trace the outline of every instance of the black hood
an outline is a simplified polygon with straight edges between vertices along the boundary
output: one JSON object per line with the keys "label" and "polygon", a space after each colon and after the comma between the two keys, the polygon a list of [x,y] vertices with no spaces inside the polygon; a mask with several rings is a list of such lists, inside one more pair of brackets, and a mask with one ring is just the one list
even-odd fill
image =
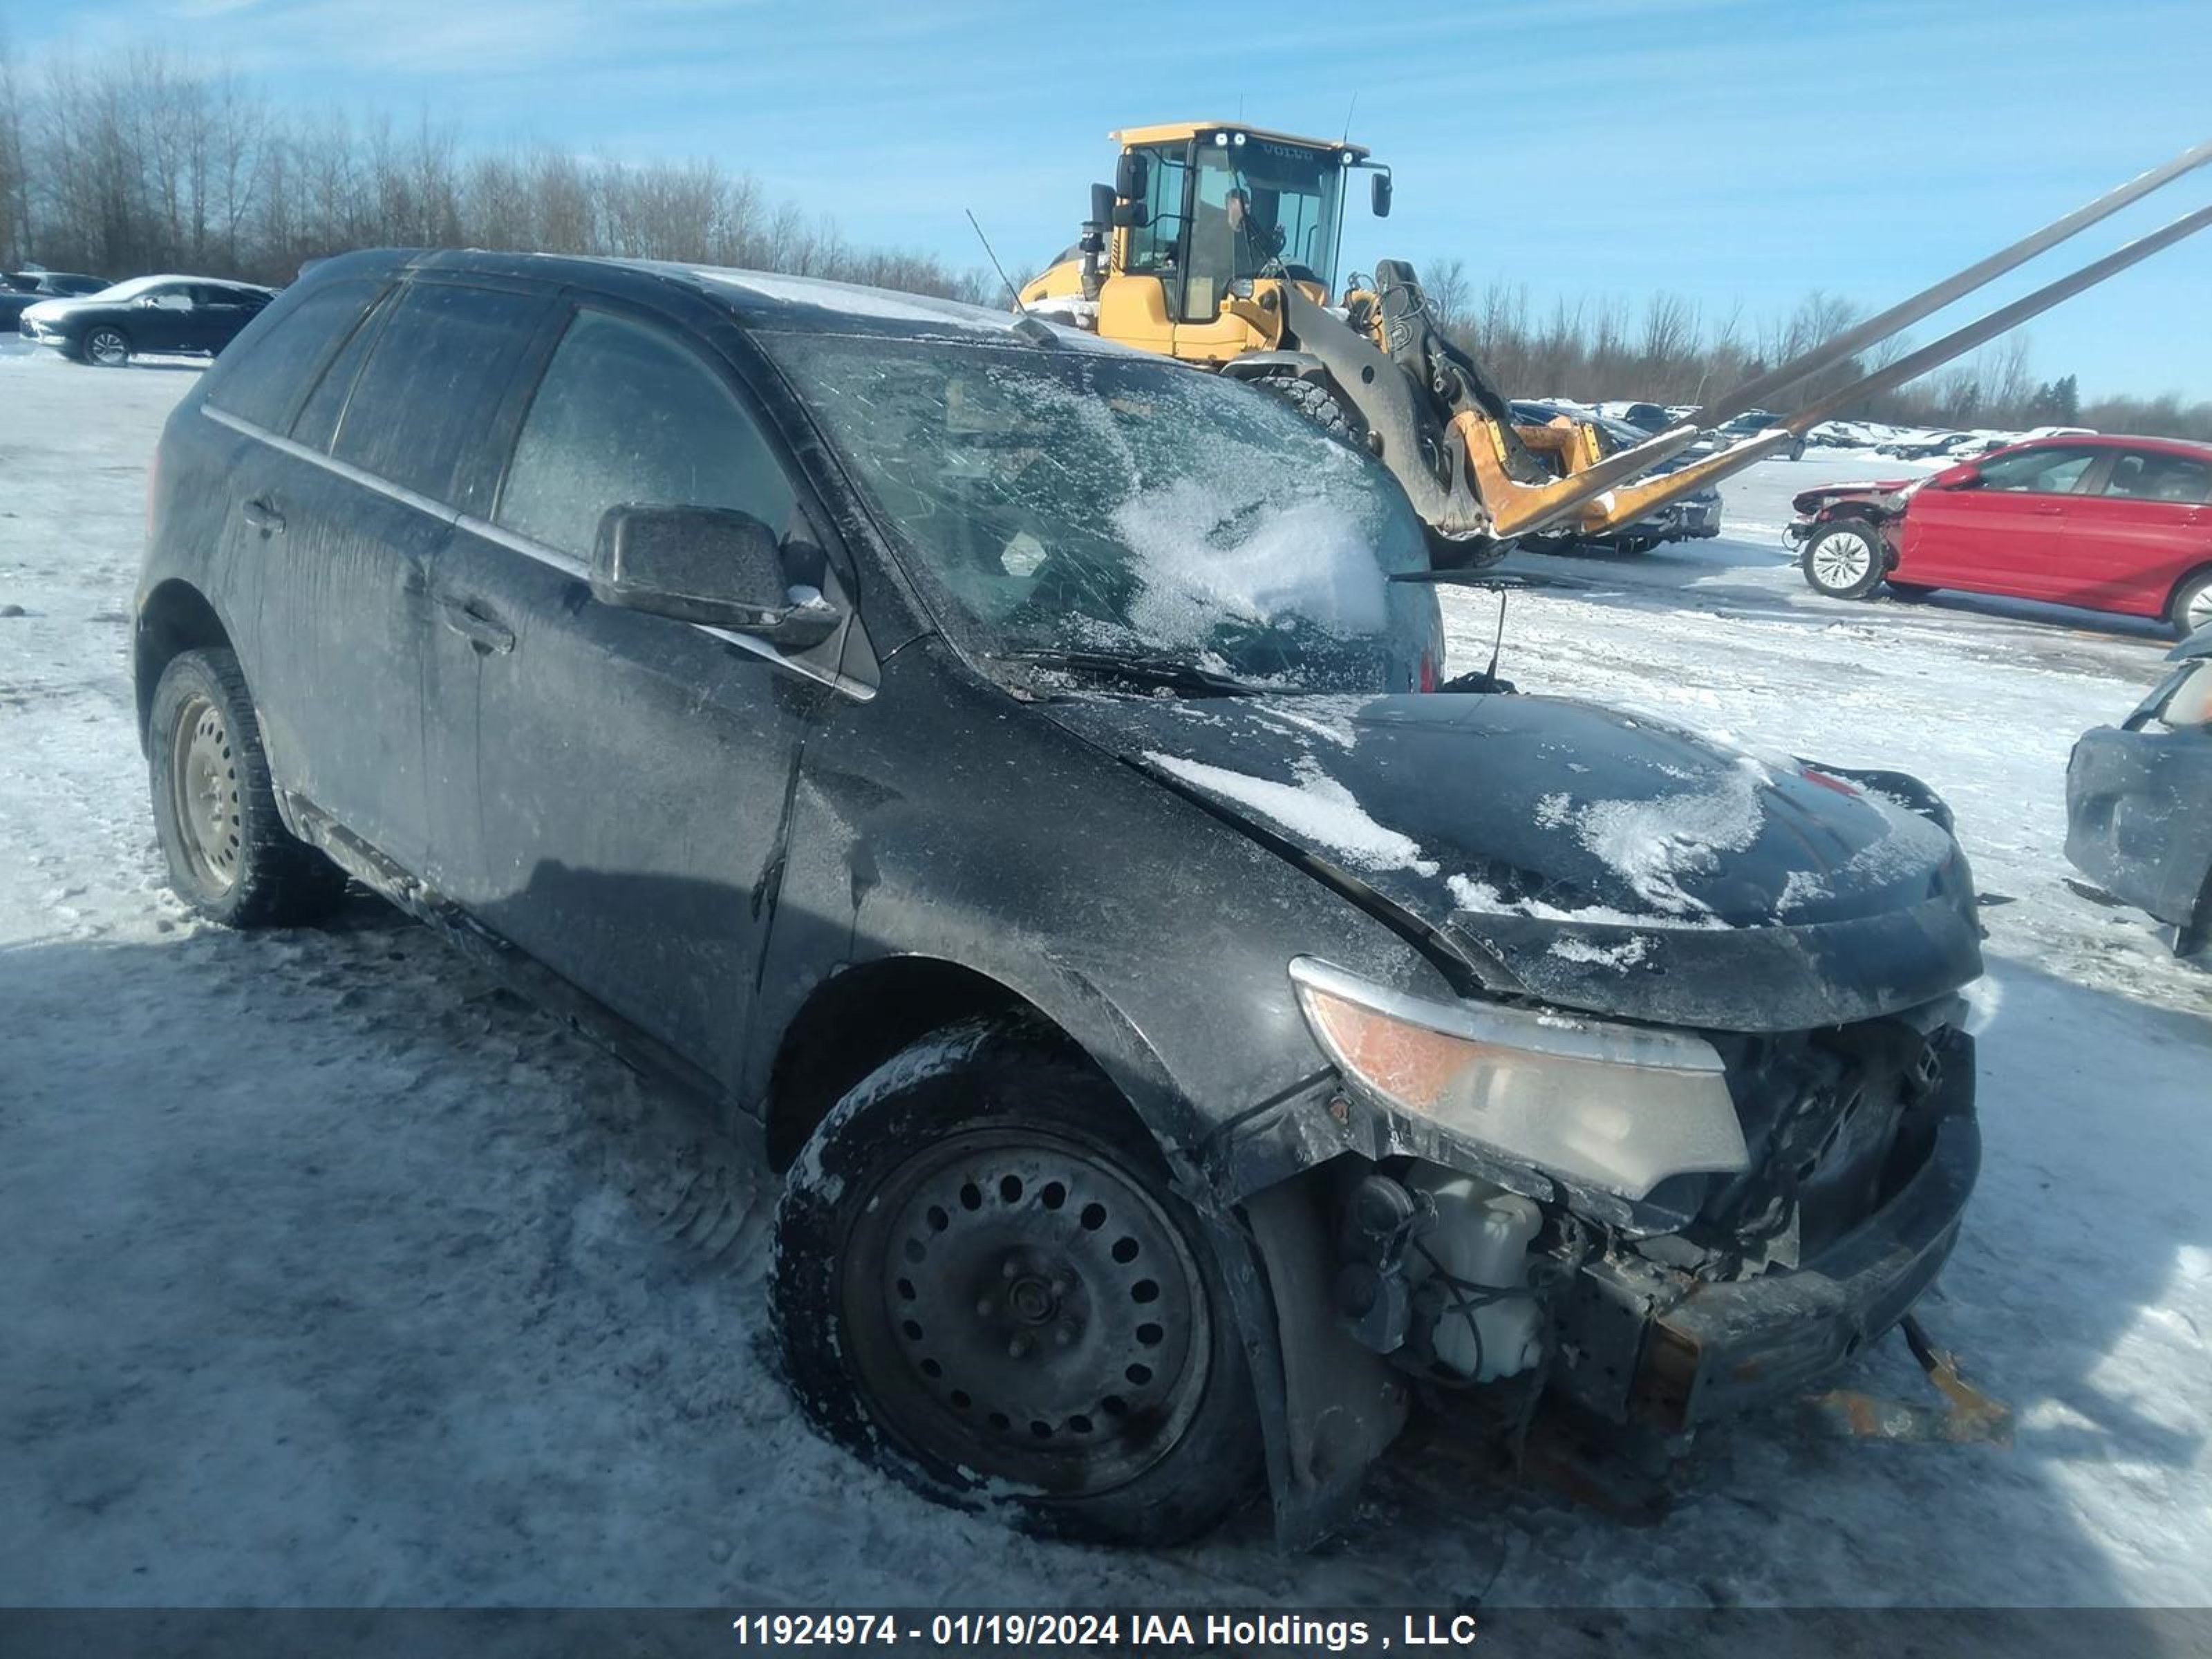
{"label": "black hood", "polygon": [[1349,891],[1370,893],[1445,940],[1490,987],[1594,1012],[1733,1030],[1793,1030],[1869,1018],[1932,1000],[1980,972],[1970,875],[1927,792],[1900,778],[1887,791],[1798,761],[1767,762],[1667,723],[1553,697],[1443,694],[1373,697],[1083,698],[1049,705],[1053,718],[1287,852],[1324,866]]}

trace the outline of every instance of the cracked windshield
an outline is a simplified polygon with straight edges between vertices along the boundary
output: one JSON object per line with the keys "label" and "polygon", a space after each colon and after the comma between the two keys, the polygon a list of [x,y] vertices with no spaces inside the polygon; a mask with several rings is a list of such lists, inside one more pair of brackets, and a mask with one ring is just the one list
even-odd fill
{"label": "cracked windshield", "polygon": [[1418,523],[1382,469],[1259,392],[1200,374],[1088,350],[785,334],[767,338],[887,524],[944,626],[971,651],[995,657],[1073,652],[1172,659],[1218,674],[1289,690],[1370,691],[1411,690],[1438,628],[1432,591],[1386,578],[1427,568]]}

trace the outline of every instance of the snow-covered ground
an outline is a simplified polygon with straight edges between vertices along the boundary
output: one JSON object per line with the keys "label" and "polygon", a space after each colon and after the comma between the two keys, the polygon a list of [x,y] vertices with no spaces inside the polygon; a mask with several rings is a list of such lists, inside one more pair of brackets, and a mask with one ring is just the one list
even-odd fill
{"label": "snow-covered ground", "polygon": [[[1512,600],[1503,670],[1527,688],[1587,692],[1830,762],[1915,769],[1954,802],[1988,903],[1991,975],[1978,994],[1987,1164],[1977,1206],[1927,1322],[2020,1417],[2011,1448],[1849,1442],[1784,1413],[1714,1437],[1695,1491],[1662,1525],[1634,1528],[1534,1493],[1504,1493],[1408,1448],[1378,1470],[1356,1525],[1312,1558],[1277,1558],[1256,1510],[1200,1547],[1149,1555],[1047,1546],[926,1504],[810,1437],[768,1359],[759,1272],[770,1189],[691,1116],[372,902],[325,931],[238,936],[191,922],[159,882],[124,655],[149,454],[189,367],[94,371],[0,343],[0,1601],[21,1603],[805,1603],[975,1601],[1407,1604],[2202,1603],[2211,1557],[2212,979],[2165,959],[2140,915],[2097,907],[2063,884],[2062,769],[2074,734],[2125,711],[2159,671],[2147,629],[1993,600],[1837,605],[1806,590],[1775,539],[1791,491],[1815,480],[1899,471],[1861,456],[1766,464],[1727,488],[1729,538],[1644,556],[1523,560],[1593,586]],[[1907,1400],[1929,1398],[1901,1347],[1886,1343],[1848,1381]],[[1447,597],[1460,667],[1487,657],[1494,600]]]}

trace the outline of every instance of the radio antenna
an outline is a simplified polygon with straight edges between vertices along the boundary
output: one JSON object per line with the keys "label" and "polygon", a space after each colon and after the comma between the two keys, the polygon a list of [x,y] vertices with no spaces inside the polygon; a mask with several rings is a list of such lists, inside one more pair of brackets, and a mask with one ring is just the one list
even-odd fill
{"label": "radio antenna", "polygon": [[1018,291],[1004,270],[971,210],[963,210],[992,264],[1012,297],[1016,311],[1024,316],[1028,314]]}
{"label": "radio antenna", "polygon": [[1356,88],[1352,94],[1348,106],[1341,143],[1348,143],[1357,104],[1358,92]]}

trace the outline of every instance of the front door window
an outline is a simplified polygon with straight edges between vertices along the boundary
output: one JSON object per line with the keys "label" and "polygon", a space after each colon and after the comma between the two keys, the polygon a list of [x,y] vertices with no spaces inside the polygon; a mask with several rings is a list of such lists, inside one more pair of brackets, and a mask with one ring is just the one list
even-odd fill
{"label": "front door window", "polygon": [[2094,448],[2060,448],[2026,451],[1994,459],[1979,467],[1980,488],[1990,491],[2060,494],[2073,493],[2098,454]]}

